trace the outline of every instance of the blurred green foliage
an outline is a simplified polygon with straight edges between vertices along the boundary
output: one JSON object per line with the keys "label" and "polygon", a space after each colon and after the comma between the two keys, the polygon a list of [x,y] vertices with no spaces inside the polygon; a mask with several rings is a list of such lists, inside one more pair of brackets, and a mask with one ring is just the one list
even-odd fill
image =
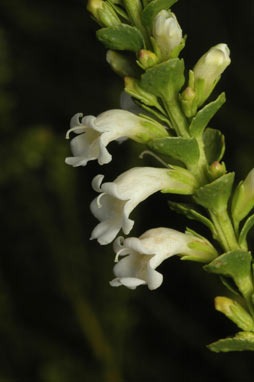
{"label": "blurred green foliage", "polygon": [[[133,164],[132,156],[142,149],[128,142],[112,145],[113,162],[102,169],[96,164],[90,162],[86,168],[73,169],[64,164],[64,159],[69,153],[69,144],[64,138],[71,116],[77,112],[95,115],[110,108],[118,108],[122,83],[110,70],[105,61],[105,50],[95,39],[96,25],[89,17],[81,0],[0,0],[0,156],[1,164],[0,179],[1,191],[0,212],[2,219],[0,285],[0,382],[53,382],[190,381],[252,381],[254,368],[251,353],[217,355],[207,351],[204,345],[223,336],[232,334],[236,329],[213,310],[212,298],[224,292],[218,281],[211,275],[204,273],[198,265],[181,262],[174,258],[161,266],[165,279],[163,286],[153,294],[143,287],[134,292],[123,288],[112,289],[107,282],[112,278],[113,251],[89,241],[89,234],[96,223],[89,210],[89,203],[95,197],[90,185],[93,176],[103,171],[109,181]],[[210,46],[226,41],[231,48],[232,63],[218,86],[218,92],[226,88],[228,101],[213,122],[212,126],[221,129],[226,136],[227,148],[225,159],[228,169],[237,171],[237,179],[243,178],[253,165],[253,28],[254,6],[252,0],[228,3],[217,0],[182,0],[173,8],[189,40],[183,55],[190,68]],[[133,235],[142,233],[146,229],[160,224],[183,230],[187,222],[168,210],[165,197],[154,196],[140,207],[140,213],[136,215],[137,222]],[[135,164],[141,163],[137,157]]]}

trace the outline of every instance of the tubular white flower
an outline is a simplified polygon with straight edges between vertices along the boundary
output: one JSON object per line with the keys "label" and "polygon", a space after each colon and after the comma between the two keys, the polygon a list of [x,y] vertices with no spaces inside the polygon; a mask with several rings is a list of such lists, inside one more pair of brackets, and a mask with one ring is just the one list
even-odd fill
{"label": "tubular white flower", "polygon": [[182,30],[178,22],[174,13],[165,10],[161,10],[157,15],[154,20],[153,27],[153,35],[160,49],[163,60],[167,60],[170,56],[171,52],[181,43],[182,37]]}
{"label": "tubular white flower", "polygon": [[91,239],[97,239],[99,243],[103,245],[111,242],[117,235],[121,228],[125,234],[129,233],[134,225],[134,221],[129,219],[129,215],[138,204],[153,194],[159,191],[174,192],[184,194],[193,194],[193,186],[188,183],[181,182],[178,178],[173,178],[174,170],[170,170],[165,168],[139,167],[135,167],[125,172],[116,178],[114,182],[109,182],[102,184],[103,175],[98,175],[93,179],[92,186],[96,191],[101,193],[91,204],[91,210],[95,217],[101,222],[94,229],[91,235]]}
{"label": "tubular white flower", "polygon": [[185,234],[175,230],[167,228],[155,228],[147,231],[138,238],[133,237],[125,239],[119,236],[114,243],[114,249],[116,253],[116,262],[120,256],[125,256],[115,265],[113,270],[116,277],[110,283],[111,286],[118,286],[123,285],[134,290],[137,286],[146,284],[151,291],[157,288],[163,283],[163,275],[155,270],[164,260],[174,255],[183,255],[186,259],[189,255],[192,259],[196,256],[202,256],[199,250],[190,247],[196,244],[209,247],[208,251],[216,253],[212,246],[206,241],[189,234]]}
{"label": "tubular white flower", "polygon": [[203,93],[202,102],[209,96],[215,85],[220,76],[230,63],[231,62],[230,57],[230,51],[227,44],[221,43],[213,47],[200,58],[196,64],[193,69],[194,73],[195,83],[199,79],[204,79],[204,88]]}
{"label": "tubular white flower", "polygon": [[73,132],[78,135],[71,140],[71,148],[73,156],[65,159],[66,163],[74,167],[86,165],[89,160],[97,160],[100,165],[105,164],[110,162],[112,158],[106,147],[112,141],[123,137],[127,137],[141,143],[145,143],[152,139],[157,138],[164,137],[168,135],[165,128],[157,122],[136,115],[126,110],[115,109],[101,113],[97,118],[91,115],[83,117],[83,114],[77,113],[71,120],[71,127],[68,131],[66,137],[69,138],[70,133]]}

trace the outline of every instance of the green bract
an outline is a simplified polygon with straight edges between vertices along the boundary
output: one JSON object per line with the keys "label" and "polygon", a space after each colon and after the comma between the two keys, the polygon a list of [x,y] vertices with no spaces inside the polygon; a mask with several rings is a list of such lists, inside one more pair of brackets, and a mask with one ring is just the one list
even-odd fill
{"label": "green bract", "polygon": [[157,139],[153,141],[149,144],[150,148],[156,152],[165,155],[169,155],[175,159],[182,161],[186,166],[186,167],[191,166],[195,166],[198,162],[200,154],[198,145],[194,137],[189,139],[179,137],[165,137],[167,138]]}
{"label": "green bract", "polygon": [[197,137],[201,135],[211,119],[225,102],[226,101],[225,94],[226,93],[222,93],[216,100],[210,103],[201,109],[192,120],[189,128],[190,130],[190,134],[195,137]]}
{"label": "green bract", "polygon": [[163,99],[173,98],[177,98],[177,94],[183,86],[185,80],[184,75],[184,61],[177,58],[175,59],[171,59],[155,66],[147,70],[141,77],[141,82],[140,84],[143,89]]}
{"label": "green bract", "polygon": [[195,201],[202,206],[213,211],[222,211],[226,209],[229,198],[231,194],[231,191],[234,179],[234,173],[229,173],[222,176],[216,180],[198,189],[193,196]]}
{"label": "green bract", "polygon": [[220,256],[204,267],[205,270],[209,272],[218,274],[232,278],[239,289],[243,296],[249,298],[253,291],[252,279],[251,270],[251,262],[252,258],[250,253],[242,250],[235,250],[224,254]]}

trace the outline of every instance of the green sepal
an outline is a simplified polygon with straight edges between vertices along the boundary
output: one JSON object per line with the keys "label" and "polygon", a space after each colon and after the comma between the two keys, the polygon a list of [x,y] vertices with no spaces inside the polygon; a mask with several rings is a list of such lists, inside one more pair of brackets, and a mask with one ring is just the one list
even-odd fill
{"label": "green sepal", "polygon": [[171,59],[155,66],[149,69],[141,76],[141,80],[140,84],[142,88],[148,92],[153,94],[158,97],[162,98],[166,100],[171,99],[176,99],[178,93],[182,87],[184,83],[185,79],[184,74],[184,63],[182,59],[174,58],[176,59]]}
{"label": "green sepal", "polygon": [[196,178],[194,177],[190,171],[181,167],[173,165],[170,165],[169,168],[170,168],[169,173],[170,178],[175,180],[175,181],[179,182],[179,186],[178,184],[175,188],[164,189],[160,191],[163,193],[172,193],[184,195],[192,195],[197,187],[198,186]]}
{"label": "green sepal", "polygon": [[103,6],[102,9],[98,9],[97,13],[98,17],[98,21],[99,20],[101,25],[107,27],[113,27],[119,25],[121,25],[121,22],[113,7],[109,4],[105,2],[103,2]]}
{"label": "green sepal", "polygon": [[224,211],[227,207],[228,200],[231,194],[231,191],[234,179],[234,173],[227,173],[214,181],[198,189],[193,196],[194,199],[197,203],[206,208],[217,212]]}
{"label": "green sepal", "polygon": [[125,80],[125,86],[124,90],[133,97],[137,99],[147,106],[152,106],[156,108],[163,113],[164,111],[158,101],[156,97],[152,94],[144,90],[140,85],[140,81],[136,79],[130,77],[126,77]]}
{"label": "green sepal", "polygon": [[234,284],[233,280],[230,279],[226,277],[222,276],[220,276],[220,279],[223,285],[232,293],[238,296],[240,295],[236,288],[235,284]]}
{"label": "green sepal", "polygon": [[194,251],[195,251],[195,255],[183,255],[180,260],[186,260],[199,262],[204,263],[208,263],[218,256],[218,254],[214,247],[210,244],[208,240],[201,239],[204,241],[196,241],[190,242],[187,246]]}
{"label": "green sepal", "polygon": [[160,154],[168,155],[182,162],[187,166],[195,166],[198,162],[200,156],[198,144],[195,138],[189,138],[191,139],[179,137],[165,137],[167,138],[158,139],[151,141],[149,145],[151,149]]}
{"label": "green sepal", "polygon": [[233,250],[235,251],[228,252],[220,256],[204,267],[206,271],[217,274],[232,278],[243,296],[249,298],[253,290],[251,271],[251,263],[252,257],[250,253],[242,250]]}
{"label": "green sepal", "polygon": [[165,9],[167,10],[169,8],[179,0],[151,0],[145,7],[141,15],[141,19],[143,24],[150,30],[152,29],[152,25],[154,17],[162,10]]}
{"label": "green sepal", "polygon": [[208,345],[208,349],[212,351],[217,353],[221,352],[240,351],[254,351],[254,333],[250,332],[239,332],[233,337],[224,338],[217,341]]}
{"label": "green sepal", "polygon": [[124,19],[128,22],[129,20],[129,18],[127,14],[122,8],[117,5],[117,4],[121,5],[121,2],[118,2],[114,3],[113,1],[107,0],[108,2],[118,15]]}
{"label": "green sepal", "polygon": [[[155,117],[163,122],[165,122],[171,129],[172,127],[169,120],[168,119],[165,115],[159,112],[158,112],[150,107],[144,104],[136,99],[135,98],[135,103],[142,108],[147,111],[151,114],[155,116]],[[170,136],[170,133],[169,134]]]}
{"label": "green sepal", "polygon": [[225,93],[221,93],[216,100],[208,104],[198,112],[194,118],[192,120],[189,128],[191,136],[197,137],[201,135],[211,119],[225,102],[226,100]]}
{"label": "green sepal", "polygon": [[122,24],[112,27],[99,29],[96,33],[97,37],[107,48],[115,50],[125,50],[134,52],[138,53],[144,46],[144,40],[142,35],[140,31],[136,27],[130,26],[126,24]]}
{"label": "green sepal", "polygon": [[239,244],[243,249],[247,250],[247,245],[246,238],[249,231],[253,226],[254,224],[254,214],[253,214],[246,220],[242,228],[239,237],[239,241],[238,239]]}
{"label": "green sepal", "polygon": [[178,213],[185,215],[188,219],[195,220],[200,222],[210,229],[212,233],[213,237],[216,237],[216,233],[214,225],[211,220],[201,214],[196,210],[196,206],[186,204],[182,203],[178,203],[170,201],[168,202],[170,208]]}
{"label": "green sepal", "polygon": [[206,157],[209,165],[216,161],[220,161],[222,158],[224,154],[225,150],[225,139],[223,134],[218,130],[210,128],[207,128],[204,132],[203,136],[204,146]]}
{"label": "green sepal", "polygon": [[173,52],[171,52],[169,57],[170,59],[175,58],[177,58],[182,50],[184,49],[186,43],[187,35],[184,35],[184,36],[181,41],[176,47],[176,48],[171,51]]}

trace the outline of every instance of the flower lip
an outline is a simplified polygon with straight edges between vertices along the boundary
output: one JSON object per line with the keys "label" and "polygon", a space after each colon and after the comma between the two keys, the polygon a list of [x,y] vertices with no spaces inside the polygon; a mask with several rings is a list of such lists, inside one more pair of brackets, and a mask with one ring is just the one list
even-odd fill
{"label": "flower lip", "polygon": [[156,269],[164,260],[172,256],[177,255],[184,256],[185,260],[189,255],[193,260],[194,256],[200,262],[200,255],[204,261],[209,261],[207,255],[203,255],[199,245],[203,245],[202,249],[207,250],[208,246],[212,257],[214,254],[214,248],[207,241],[187,233],[183,233],[172,229],[159,227],[147,231],[138,238],[132,237],[125,239],[119,236],[114,243],[114,250],[116,253],[116,264],[113,270],[116,277],[111,283],[112,286],[118,286],[123,285],[134,290],[136,286],[146,284],[150,290],[158,288],[163,283],[163,276]]}
{"label": "flower lip", "polygon": [[94,215],[100,222],[93,231],[91,237],[92,239],[96,238],[100,244],[107,244],[112,241],[120,230],[121,228],[125,234],[129,234],[135,222],[128,217],[136,206],[151,195],[159,191],[168,190],[171,188],[175,191],[177,187],[182,190],[185,185],[171,176],[171,170],[163,168],[141,167],[137,167],[129,170],[117,177],[114,182],[107,182],[102,184],[103,176],[97,174],[92,183],[93,187],[96,191],[101,193],[91,204],[91,210]]}
{"label": "flower lip", "polygon": [[113,159],[106,146],[111,142],[115,140],[119,141],[128,138],[141,143],[145,143],[153,138],[159,137],[167,135],[166,129],[156,121],[149,120],[143,117],[138,116],[128,111],[119,109],[114,109],[101,113],[97,118],[91,115],[83,117],[83,113],[77,113],[72,117],[70,129],[67,131],[66,138],[69,138],[71,132],[77,134],[71,141],[71,150],[74,156],[66,158],[66,163],[75,167],[80,166],[85,166],[89,160],[97,160],[100,165],[108,163]]}

